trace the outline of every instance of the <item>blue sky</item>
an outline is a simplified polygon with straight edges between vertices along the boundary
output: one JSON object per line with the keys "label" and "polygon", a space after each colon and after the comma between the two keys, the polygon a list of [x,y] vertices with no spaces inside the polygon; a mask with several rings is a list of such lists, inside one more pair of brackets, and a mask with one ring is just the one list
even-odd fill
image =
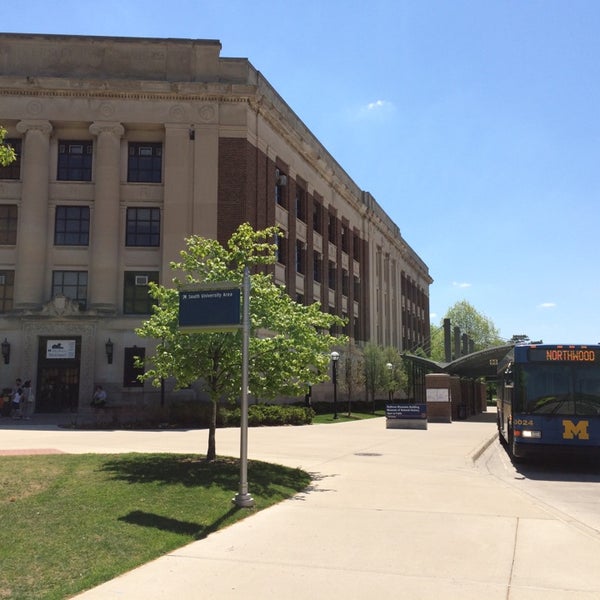
{"label": "blue sky", "polygon": [[369,0],[241,1],[145,0],[63,1],[27,0],[5,9],[0,27],[8,32],[220,39],[223,57],[246,57],[263,74],[360,187],[370,192],[400,228],[404,238],[428,265],[434,282],[429,291],[433,324],[438,325],[448,308],[463,298],[495,323],[504,339],[522,333],[549,343],[600,343],[600,270],[599,266],[600,182],[600,4],[595,0]]}

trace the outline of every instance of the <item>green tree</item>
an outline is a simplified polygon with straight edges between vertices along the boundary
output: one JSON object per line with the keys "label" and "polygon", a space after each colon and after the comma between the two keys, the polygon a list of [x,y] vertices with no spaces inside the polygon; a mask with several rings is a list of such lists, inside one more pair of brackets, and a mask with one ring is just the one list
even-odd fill
{"label": "green tree", "polygon": [[365,387],[367,398],[372,403],[372,410],[374,411],[375,394],[385,387],[386,380],[385,365],[383,351],[378,345],[371,343],[367,343],[363,351],[363,363]]}
{"label": "green tree", "polygon": [[0,166],[7,166],[16,159],[16,155],[14,149],[10,145],[5,143],[4,141],[7,131],[0,125]]}
{"label": "green tree", "polygon": [[347,396],[347,413],[350,417],[352,413],[352,402],[359,390],[363,389],[364,381],[363,356],[361,351],[355,344],[353,340],[349,340],[343,352],[341,351],[339,375],[340,386]]}
{"label": "green tree", "polygon": [[[147,358],[147,367],[142,379],[148,379],[157,387],[163,378],[174,377],[177,387],[184,387],[196,382],[212,401],[212,416],[209,429],[207,460],[216,459],[215,429],[218,404],[220,400],[237,400],[241,395],[241,330],[234,333],[184,333],[179,330],[179,289],[184,285],[229,281],[241,286],[245,267],[258,271],[265,265],[274,264],[276,247],[271,241],[280,231],[275,226],[257,232],[247,224],[242,224],[224,247],[215,240],[194,236],[186,239],[186,249],[181,252],[182,261],[171,264],[171,268],[182,274],[183,279],[174,277],[173,287],[150,284],[151,294],[156,301],[152,316],[135,332],[140,336],[158,339],[154,355]],[[335,338],[328,332],[332,327],[345,324],[342,318],[322,312],[318,303],[307,306],[294,302],[266,272],[255,272],[251,277],[250,311],[251,331],[249,354],[249,387],[254,396],[264,399],[272,399],[281,395],[297,396],[303,394],[309,384],[316,384],[328,379],[329,353],[334,343],[345,342],[345,338]],[[270,331],[269,337],[256,337],[258,329]]]}
{"label": "green tree", "polygon": [[385,387],[392,399],[396,392],[401,391],[407,393],[408,383],[408,376],[404,362],[398,350],[394,346],[390,346],[383,349],[383,359],[385,362],[385,370],[384,377]]}
{"label": "green tree", "polygon": [[[480,313],[465,299],[456,303],[449,308],[444,318],[450,319],[453,336],[454,327],[460,327],[461,334],[466,334],[473,340],[475,351],[495,346],[501,345],[505,342],[500,338],[499,333],[492,320]],[[432,324],[430,328],[431,332],[431,359],[440,362],[445,362],[444,336],[443,319],[437,327]],[[454,343],[452,343],[452,353],[454,350]]]}
{"label": "green tree", "polygon": [[474,342],[475,350],[481,350],[490,347],[500,345],[503,343],[498,330],[490,319],[477,311],[469,302],[463,300],[456,303],[446,312],[446,318],[450,319],[452,327],[460,327],[461,334],[467,334]]}

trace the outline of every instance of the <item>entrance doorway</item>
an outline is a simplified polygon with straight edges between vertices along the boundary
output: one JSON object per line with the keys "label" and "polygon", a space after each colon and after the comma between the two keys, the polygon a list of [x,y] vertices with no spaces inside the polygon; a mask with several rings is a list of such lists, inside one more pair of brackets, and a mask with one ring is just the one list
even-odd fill
{"label": "entrance doorway", "polygon": [[36,395],[36,412],[47,413],[76,412],[79,404],[80,360],[81,338],[77,336],[63,339],[44,337],[39,337],[37,386]]}

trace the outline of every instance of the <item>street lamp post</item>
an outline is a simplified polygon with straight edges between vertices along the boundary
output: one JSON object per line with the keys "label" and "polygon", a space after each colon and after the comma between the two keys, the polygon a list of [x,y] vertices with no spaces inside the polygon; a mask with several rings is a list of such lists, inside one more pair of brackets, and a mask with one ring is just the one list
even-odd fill
{"label": "street lamp post", "polygon": [[393,400],[392,378],[393,374],[393,364],[389,361],[386,365],[389,375],[389,382],[388,386],[389,402],[391,403]]}
{"label": "street lamp post", "polygon": [[333,419],[338,419],[337,406],[337,363],[339,359],[340,355],[337,351],[331,351],[332,369],[333,395],[334,410],[334,414]]}

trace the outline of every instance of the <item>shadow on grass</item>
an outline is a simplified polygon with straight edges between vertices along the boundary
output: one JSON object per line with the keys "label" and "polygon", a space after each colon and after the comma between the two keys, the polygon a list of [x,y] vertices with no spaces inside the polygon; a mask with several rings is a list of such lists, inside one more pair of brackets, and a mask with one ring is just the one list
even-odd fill
{"label": "shadow on grass", "polygon": [[178,534],[192,537],[197,540],[202,539],[206,537],[220,528],[220,526],[241,509],[237,507],[232,507],[218,519],[208,526],[203,526],[198,523],[183,521],[139,510],[133,511],[117,520],[144,527],[149,527]]}
{"label": "shadow on grass", "polygon": [[[209,463],[198,455],[170,455],[122,455],[117,458],[106,461],[101,470],[110,473],[113,479],[127,482],[132,484],[157,483],[165,485],[181,485],[202,488],[216,486],[225,490],[234,490],[238,488],[240,471],[238,459],[220,458]],[[248,461],[248,479],[251,484],[253,494],[265,497],[281,496],[280,487],[302,490],[310,484],[310,476],[302,470],[256,461]]]}

